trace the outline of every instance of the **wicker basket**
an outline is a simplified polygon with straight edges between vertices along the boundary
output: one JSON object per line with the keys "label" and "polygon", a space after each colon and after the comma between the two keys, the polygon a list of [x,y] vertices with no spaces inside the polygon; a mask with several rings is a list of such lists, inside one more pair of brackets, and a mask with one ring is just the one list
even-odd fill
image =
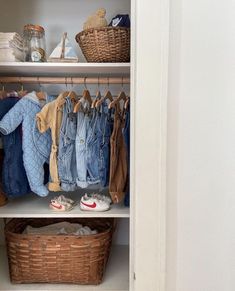
{"label": "wicker basket", "polygon": [[[5,229],[10,275],[12,283],[63,283],[86,284],[96,285],[101,283],[110,251],[113,229],[113,219],[95,218],[96,219],[88,218],[62,219],[61,218],[27,219],[13,219],[6,225]],[[65,235],[45,235],[23,234],[22,233],[26,226],[30,225],[34,227],[39,227],[59,222],[66,221],[76,223],[80,223],[98,231],[98,234],[85,236]]]}
{"label": "wicker basket", "polygon": [[104,27],[102,28],[94,28],[85,30],[81,32],[76,35],[76,40],[79,44],[87,62],[130,62],[130,29],[123,27]]}

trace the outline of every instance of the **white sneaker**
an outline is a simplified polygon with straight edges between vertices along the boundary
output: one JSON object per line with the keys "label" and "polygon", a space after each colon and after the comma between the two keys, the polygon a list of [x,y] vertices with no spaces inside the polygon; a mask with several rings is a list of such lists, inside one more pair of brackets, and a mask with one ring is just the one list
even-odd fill
{"label": "white sneaker", "polygon": [[86,194],[81,198],[80,202],[80,206],[81,210],[92,211],[106,211],[110,209],[110,203],[108,202],[104,199],[100,199],[96,196],[94,195],[90,195]]}

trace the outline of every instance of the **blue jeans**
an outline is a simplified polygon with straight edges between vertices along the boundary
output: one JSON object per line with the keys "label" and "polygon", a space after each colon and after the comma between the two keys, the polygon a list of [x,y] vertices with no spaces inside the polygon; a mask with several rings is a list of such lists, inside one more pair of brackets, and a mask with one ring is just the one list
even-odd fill
{"label": "blue jeans", "polygon": [[74,191],[76,188],[76,179],[77,175],[76,160],[75,143],[77,124],[77,116],[73,112],[73,106],[71,102],[70,97],[66,97],[66,102],[63,108],[63,115],[61,127],[60,131],[60,135],[58,155],[58,168],[59,176],[61,183],[61,189],[65,191]]}

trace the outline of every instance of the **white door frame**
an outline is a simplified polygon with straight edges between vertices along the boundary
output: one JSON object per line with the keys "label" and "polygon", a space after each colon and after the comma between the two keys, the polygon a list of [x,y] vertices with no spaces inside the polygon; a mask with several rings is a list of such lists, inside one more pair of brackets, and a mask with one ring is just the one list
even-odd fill
{"label": "white door frame", "polygon": [[131,76],[132,80],[131,89],[132,98],[131,117],[132,126],[131,133],[131,233],[130,243],[132,247],[130,249],[131,266],[130,277],[130,291],[165,291],[165,285],[166,240],[165,236],[166,230],[166,160],[167,116],[168,54],[169,22],[169,0],[132,0],[131,5],[132,23]]}

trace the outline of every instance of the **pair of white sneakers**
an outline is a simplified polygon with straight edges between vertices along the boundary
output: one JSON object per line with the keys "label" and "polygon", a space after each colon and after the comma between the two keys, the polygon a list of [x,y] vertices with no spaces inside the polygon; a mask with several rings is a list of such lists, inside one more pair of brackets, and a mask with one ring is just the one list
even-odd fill
{"label": "pair of white sneakers", "polygon": [[105,195],[102,195],[97,193],[93,193],[89,194],[85,193],[82,197],[80,201],[80,206],[81,210],[92,211],[100,211],[100,212],[109,210],[110,209],[111,199]]}

